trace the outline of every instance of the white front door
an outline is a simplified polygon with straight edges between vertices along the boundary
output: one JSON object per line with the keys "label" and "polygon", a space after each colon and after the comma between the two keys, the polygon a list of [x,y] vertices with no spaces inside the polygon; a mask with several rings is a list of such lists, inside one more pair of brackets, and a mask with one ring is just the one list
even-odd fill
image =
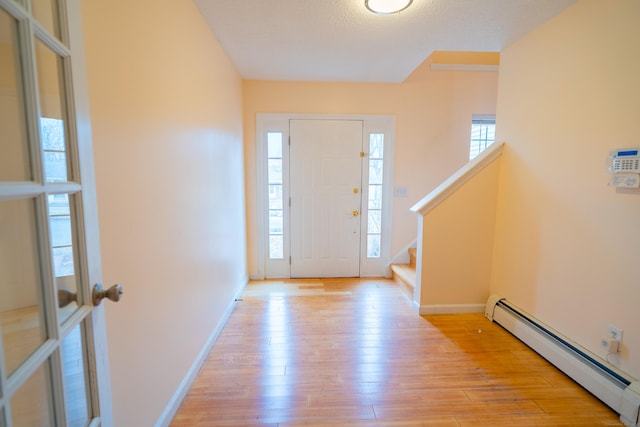
{"label": "white front door", "polygon": [[358,120],[290,120],[290,156],[289,160],[291,208],[290,212],[291,230],[291,277],[358,277],[360,273],[362,162],[363,122]]}
{"label": "white front door", "polygon": [[93,165],[84,66],[79,0],[0,0],[0,426],[112,426],[107,355],[103,309],[92,304],[92,287],[101,277]]}

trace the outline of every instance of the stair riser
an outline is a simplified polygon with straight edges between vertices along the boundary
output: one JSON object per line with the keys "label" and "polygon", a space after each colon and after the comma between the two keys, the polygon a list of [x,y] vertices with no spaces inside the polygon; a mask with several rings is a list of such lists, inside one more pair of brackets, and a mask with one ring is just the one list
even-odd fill
{"label": "stair riser", "polygon": [[416,249],[414,248],[410,248],[408,252],[409,253],[410,261],[410,266],[414,268],[416,267]]}

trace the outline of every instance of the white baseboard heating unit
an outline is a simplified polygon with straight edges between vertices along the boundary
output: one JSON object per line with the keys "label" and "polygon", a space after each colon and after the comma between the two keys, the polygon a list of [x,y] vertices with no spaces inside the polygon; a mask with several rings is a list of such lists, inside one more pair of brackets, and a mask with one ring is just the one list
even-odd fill
{"label": "white baseboard heating unit", "polygon": [[497,323],[554,365],[619,414],[622,422],[627,426],[640,427],[640,382],[608,366],[593,356],[589,352],[517,308],[500,296],[495,295],[490,297],[486,305],[485,316],[490,320]]}

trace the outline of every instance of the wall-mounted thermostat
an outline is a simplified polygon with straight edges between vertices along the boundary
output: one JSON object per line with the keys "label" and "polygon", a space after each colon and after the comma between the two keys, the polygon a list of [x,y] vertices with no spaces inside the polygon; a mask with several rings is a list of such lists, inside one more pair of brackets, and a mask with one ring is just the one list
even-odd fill
{"label": "wall-mounted thermostat", "polygon": [[629,188],[640,188],[640,148],[622,148],[611,151],[607,160],[607,171],[612,174],[609,185],[614,187]]}

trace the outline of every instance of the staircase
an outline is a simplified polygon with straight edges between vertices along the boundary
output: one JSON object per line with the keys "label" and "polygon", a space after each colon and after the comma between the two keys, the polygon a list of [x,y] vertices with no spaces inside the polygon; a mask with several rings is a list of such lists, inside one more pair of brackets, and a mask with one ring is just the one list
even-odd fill
{"label": "staircase", "polygon": [[416,282],[416,248],[410,248],[408,251],[410,260],[409,264],[392,264],[391,269],[393,274],[392,276],[395,281],[405,292],[412,301]]}

